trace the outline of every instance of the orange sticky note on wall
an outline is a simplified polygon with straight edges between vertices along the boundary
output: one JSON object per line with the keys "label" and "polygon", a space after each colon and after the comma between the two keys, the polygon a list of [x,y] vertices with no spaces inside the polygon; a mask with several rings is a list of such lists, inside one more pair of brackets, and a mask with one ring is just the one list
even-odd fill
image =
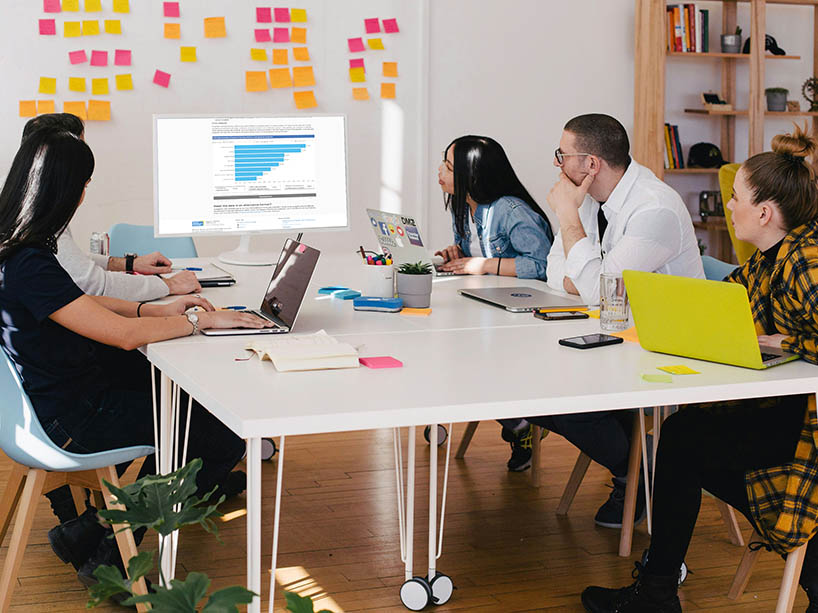
{"label": "orange sticky note on wall", "polygon": [[295,104],[297,109],[306,109],[318,107],[313,90],[307,90],[309,91],[293,92]]}
{"label": "orange sticky note on wall", "polygon": [[56,78],[48,77],[40,77],[39,88],[37,92],[47,94],[56,94]]}
{"label": "orange sticky note on wall", "polygon": [[116,89],[122,91],[133,90],[132,74],[121,74],[115,76]]}
{"label": "orange sticky note on wall", "polygon": [[69,90],[77,92],[86,92],[86,79],[79,77],[69,77]]}
{"label": "orange sticky note on wall", "polygon": [[272,88],[287,88],[293,85],[289,68],[279,68],[277,69],[270,69],[269,73],[270,77],[270,83]]}
{"label": "orange sticky note on wall", "polygon": [[296,27],[291,27],[290,39],[292,43],[297,43],[306,44],[306,28]]}
{"label": "orange sticky note on wall", "polygon": [[369,100],[370,98],[368,90],[366,87],[358,87],[352,89],[353,95],[354,100]]}
{"label": "orange sticky note on wall", "polygon": [[117,19],[118,20],[104,20],[104,29],[107,34],[122,34],[121,21]]}
{"label": "orange sticky note on wall", "polygon": [[93,35],[100,35],[100,30],[99,21],[95,20],[88,20],[82,22],[82,33],[84,36]]}
{"label": "orange sticky note on wall", "polygon": [[19,117],[35,117],[37,114],[36,100],[20,100],[19,103]]}
{"label": "orange sticky note on wall", "polygon": [[109,121],[111,117],[110,101],[90,100],[88,104],[88,119],[96,121]]}
{"label": "orange sticky note on wall", "polygon": [[63,112],[72,114],[86,121],[87,117],[86,103],[83,101],[65,101],[63,107]]}
{"label": "orange sticky note on wall", "polygon": [[251,60],[262,61],[267,61],[267,53],[265,49],[251,48],[250,52]]}
{"label": "orange sticky note on wall", "polygon": [[288,57],[288,50],[285,48],[281,49],[274,49],[272,63],[278,65],[288,65],[289,62]]}
{"label": "orange sticky note on wall", "polygon": [[251,92],[267,91],[268,89],[267,75],[265,71],[246,71],[246,91]]}
{"label": "orange sticky note on wall", "polygon": [[366,82],[365,73],[365,69],[360,67],[350,68],[349,70],[350,80],[353,82]]}
{"label": "orange sticky note on wall", "polygon": [[383,42],[381,38],[370,38],[372,39],[367,39],[367,43],[370,49],[375,50],[383,50],[384,48]]}
{"label": "orange sticky note on wall", "polygon": [[55,104],[54,100],[37,100],[37,115],[44,114],[55,113]]}
{"label": "orange sticky note on wall", "polygon": [[397,62],[383,62],[383,77],[398,77],[398,71]]}
{"label": "orange sticky note on wall", "polygon": [[204,34],[206,38],[213,38],[226,37],[225,17],[211,17],[204,19]]}
{"label": "orange sticky note on wall", "polygon": [[394,99],[396,96],[396,90],[395,83],[381,83],[381,98],[386,99]]}
{"label": "orange sticky note on wall", "polygon": [[109,83],[107,78],[92,78],[92,95],[105,95],[109,94]]}
{"label": "orange sticky note on wall", "polygon": [[171,39],[181,39],[181,28],[179,23],[164,23],[164,38]]}
{"label": "orange sticky note on wall", "polygon": [[81,22],[77,21],[64,21],[64,37],[78,37],[82,35],[82,29]]}
{"label": "orange sticky note on wall", "polygon": [[297,47],[292,49],[294,59],[297,61],[309,61],[310,57],[309,52],[307,47]]}
{"label": "orange sticky note on wall", "polygon": [[305,67],[293,67],[293,83],[295,87],[307,87],[316,85],[312,66],[307,66]]}

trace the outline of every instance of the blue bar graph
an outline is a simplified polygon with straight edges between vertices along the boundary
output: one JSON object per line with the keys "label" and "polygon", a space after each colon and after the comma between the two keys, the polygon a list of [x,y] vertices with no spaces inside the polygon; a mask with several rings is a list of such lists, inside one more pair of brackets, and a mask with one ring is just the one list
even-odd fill
{"label": "blue bar graph", "polygon": [[235,181],[240,182],[255,181],[265,173],[283,164],[291,155],[300,153],[306,148],[307,144],[261,144],[257,145],[234,145],[235,167]]}

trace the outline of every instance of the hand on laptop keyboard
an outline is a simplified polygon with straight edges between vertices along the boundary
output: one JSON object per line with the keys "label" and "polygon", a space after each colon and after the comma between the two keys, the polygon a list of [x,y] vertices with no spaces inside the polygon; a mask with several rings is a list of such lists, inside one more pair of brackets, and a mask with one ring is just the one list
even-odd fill
{"label": "hand on laptop keyboard", "polygon": [[773,335],[759,335],[758,337],[759,345],[763,347],[781,348],[781,344],[784,339],[788,338],[788,335],[782,334],[775,334]]}
{"label": "hand on laptop keyboard", "polygon": [[217,328],[219,329],[248,328],[257,329],[274,327],[274,323],[251,313],[231,310],[227,311],[208,312],[199,314],[201,329]]}

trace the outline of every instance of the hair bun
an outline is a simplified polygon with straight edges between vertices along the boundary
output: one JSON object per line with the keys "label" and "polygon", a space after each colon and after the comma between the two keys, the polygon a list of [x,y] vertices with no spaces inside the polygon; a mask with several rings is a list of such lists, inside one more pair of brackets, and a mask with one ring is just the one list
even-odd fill
{"label": "hair bun", "polygon": [[792,134],[786,134],[776,135],[772,140],[772,152],[784,155],[803,161],[814,153],[818,147],[818,143],[814,137],[807,133],[806,129],[796,125]]}

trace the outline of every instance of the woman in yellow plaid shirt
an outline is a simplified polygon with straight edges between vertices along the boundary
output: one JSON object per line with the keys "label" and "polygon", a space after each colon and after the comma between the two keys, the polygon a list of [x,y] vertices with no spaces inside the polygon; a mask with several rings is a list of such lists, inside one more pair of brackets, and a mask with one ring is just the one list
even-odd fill
{"label": "woman in yellow plaid shirt", "polygon": [[[745,514],[773,549],[782,555],[809,541],[800,581],[809,598],[807,613],[818,613],[818,539],[811,539],[818,527],[818,416],[809,396],[800,395],[690,406],[671,416],[663,426],[657,457],[653,505],[654,526],[646,565],[636,562],[638,576],[634,584],[617,590],[591,586],[582,593],[582,603],[589,613],[674,613],[682,611],[677,592],[678,571],[685,557],[699,510],[703,488]],[[817,142],[797,127],[793,134],[775,136],[771,151],[753,156],[742,165],[735,179],[732,198],[728,204],[737,237],[756,246],[758,250],[725,280],[746,286],[759,339],[765,345],[778,346],[818,365],[818,189],[815,175],[807,160],[816,150]]]}

